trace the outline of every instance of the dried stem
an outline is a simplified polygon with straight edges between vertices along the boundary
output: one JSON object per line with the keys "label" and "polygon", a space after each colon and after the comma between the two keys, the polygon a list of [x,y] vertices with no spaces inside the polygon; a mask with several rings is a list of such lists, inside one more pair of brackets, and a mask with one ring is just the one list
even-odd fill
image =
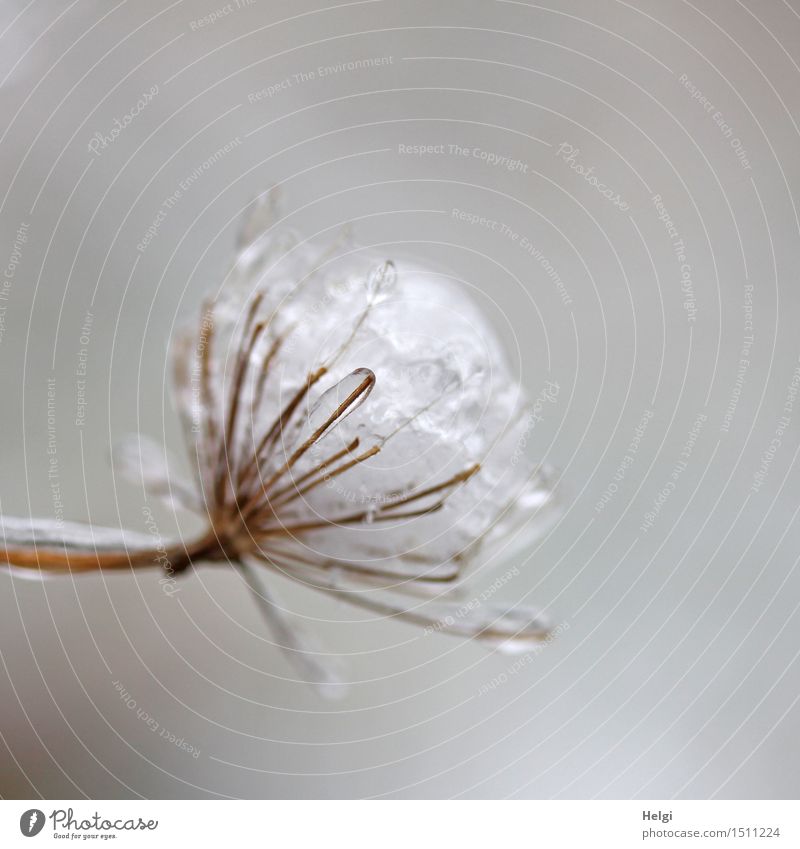
{"label": "dried stem", "polygon": [[66,546],[59,548],[49,545],[16,546],[0,542],[0,559],[17,567],[49,573],[68,573],[162,567],[165,571],[180,572],[198,560],[210,561],[227,559],[214,534],[210,532],[192,542],[146,548],[120,548],[116,550],[98,547],[74,548]]}

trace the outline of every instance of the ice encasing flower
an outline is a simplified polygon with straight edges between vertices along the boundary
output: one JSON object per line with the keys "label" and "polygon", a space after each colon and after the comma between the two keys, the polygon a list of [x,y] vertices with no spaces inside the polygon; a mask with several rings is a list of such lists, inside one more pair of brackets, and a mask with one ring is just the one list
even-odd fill
{"label": "ice encasing flower", "polygon": [[270,200],[257,201],[240,235],[236,263],[220,294],[204,303],[198,323],[175,338],[173,354],[177,403],[197,480],[181,484],[162,467],[163,452],[138,435],[115,451],[116,462],[153,494],[203,515],[207,532],[157,552],[148,538],[73,525],[55,534],[42,523],[5,519],[6,560],[21,566],[65,572],[169,563],[176,572],[203,561],[240,564],[283,641],[309,660],[267,590],[255,586],[254,563],[376,612],[425,624],[437,630],[477,637],[505,649],[524,648],[546,636],[547,627],[539,613],[521,605],[506,608],[490,602],[468,605],[452,589],[463,589],[470,564],[497,560],[529,542],[552,513],[552,487],[547,473],[527,458],[524,449],[531,422],[519,384],[511,376],[494,332],[463,288],[444,276],[385,261],[367,264],[357,251],[317,251],[273,234]]}

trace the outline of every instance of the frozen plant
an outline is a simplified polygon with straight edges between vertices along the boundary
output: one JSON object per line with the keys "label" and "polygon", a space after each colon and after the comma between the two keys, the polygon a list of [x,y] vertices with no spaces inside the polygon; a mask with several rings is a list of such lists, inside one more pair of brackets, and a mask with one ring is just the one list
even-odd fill
{"label": "frozen plant", "polygon": [[524,453],[531,421],[519,383],[511,377],[495,333],[462,287],[443,276],[383,261],[367,269],[355,251],[315,253],[311,247],[272,235],[273,205],[267,196],[255,203],[240,235],[236,262],[219,295],[204,302],[198,324],[177,335],[173,345],[176,403],[185,431],[195,480],[186,483],[167,473],[163,449],[137,434],[114,449],[114,461],[129,478],[143,484],[151,495],[202,515],[206,529],[196,537],[154,546],[153,537],[75,524],[2,518],[5,561],[39,574],[158,567],[178,573],[202,563],[231,564],[241,571],[281,642],[312,680],[325,682],[327,674],[258,576],[260,566],[379,614],[486,641],[503,650],[524,650],[547,636],[547,626],[539,612],[522,605],[506,607],[490,601],[468,606],[457,593],[480,553],[491,562],[531,543],[553,513],[551,478]]}

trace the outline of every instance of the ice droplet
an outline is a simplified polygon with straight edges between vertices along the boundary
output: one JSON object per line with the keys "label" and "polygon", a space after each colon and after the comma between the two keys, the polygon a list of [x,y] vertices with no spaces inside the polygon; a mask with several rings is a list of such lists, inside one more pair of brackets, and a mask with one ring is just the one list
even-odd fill
{"label": "ice droplet", "polygon": [[498,604],[489,604],[473,613],[470,620],[476,626],[481,629],[483,638],[498,652],[506,654],[519,654],[541,647],[542,642],[546,639],[551,627],[550,620],[539,611],[526,606],[518,606],[511,608]]}
{"label": "ice droplet", "polygon": [[369,368],[358,368],[321,395],[310,409],[307,421],[307,429],[319,438],[336,423],[343,420],[360,406],[370,394],[376,379],[374,374]]}
{"label": "ice droplet", "polygon": [[248,208],[244,222],[239,232],[237,246],[239,250],[244,250],[259,238],[278,219],[277,210],[279,198],[277,189],[273,189],[257,197]]}
{"label": "ice droplet", "polygon": [[373,269],[369,275],[366,282],[366,286],[369,302],[374,303],[379,296],[389,293],[396,283],[397,275],[395,266],[392,261],[387,260]]}

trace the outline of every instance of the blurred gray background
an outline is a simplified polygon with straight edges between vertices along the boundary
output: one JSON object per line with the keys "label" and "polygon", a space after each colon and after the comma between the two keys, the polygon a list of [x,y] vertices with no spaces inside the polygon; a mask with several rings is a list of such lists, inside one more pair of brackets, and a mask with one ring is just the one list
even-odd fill
{"label": "blurred gray background", "polygon": [[[240,211],[256,195],[280,183],[287,227],[325,239],[350,220],[360,244],[445,267],[486,294],[514,367],[533,396],[551,379],[562,389],[535,431],[530,450],[560,469],[564,516],[539,546],[518,559],[519,576],[502,589],[506,599],[535,601],[564,626],[557,640],[523,662],[393,622],[365,623],[348,608],[281,586],[287,605],[312,619],[328,650],[344,656],[354,683],[347,699],[328,704],[302,684],[270,639],[239,579],[223,570],[202,570],[168,597],[152,573],[34,583],[0,574],[0,792],[7,797],[795,797],[798,792],[798,647],[799,363],[800,5],[794,0],[474,2],[197,0],[127,2],[6,0],[0,8],[0,96],[2,100],[0,248],[0,505],[4,513],[68,518],[144,530],[143,493],[111,475],[107,447],[123,433],[142,431],[181,451],[165,361],[169,335],[227,270]],[[49,475],[48,388],[53,388],[58,491]],[[164,536],[176,530],[171,512],[150,505]],[[160,210],[157,236],[141,243]]]}

